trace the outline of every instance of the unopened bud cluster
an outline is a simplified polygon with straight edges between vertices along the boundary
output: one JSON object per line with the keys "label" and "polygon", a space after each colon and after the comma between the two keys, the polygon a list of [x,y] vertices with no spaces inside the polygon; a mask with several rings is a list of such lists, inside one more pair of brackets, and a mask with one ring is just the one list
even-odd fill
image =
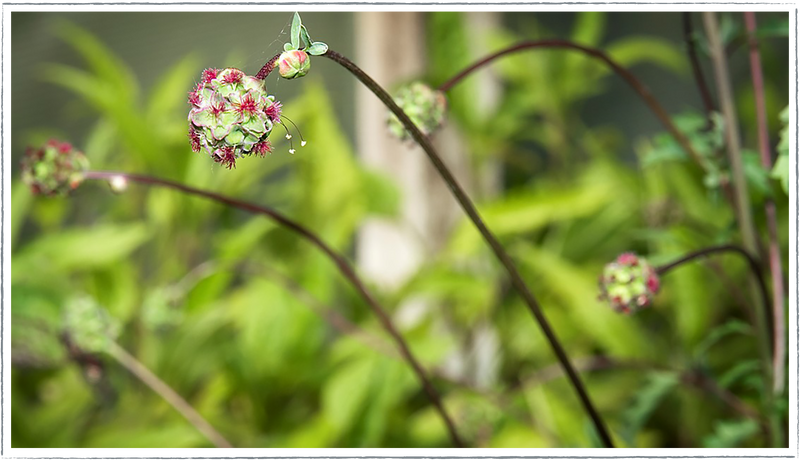
{"label": "unopened bud cluster", "polygon": [[302,77],[306,75],[310,69],[311,62],[307,53],[302,50],[290,50],[282,53],[279,57],[277,63],[280,76],[286,79],[293,79]]}
{"label": "unopened bud cluster", "polygon": [[39,148],[28,148],[22,161],[22,180],[29,186],[33,193],[53,196],[66,194],[77,187],[83,181],[85,172],[89,169],[89,162],[85,155],[68,143],[55,140],[50,140],[43,146]]}
{"label": "unopened bud cluster", "polygon": [[82,350],[88,352],[102,352],[107,351],[111,341],[115,340],[119,333],[121,327],[107,312],[88,297],[74,299],[66,304],[63,320],[64,330],[68,333],[70,340]]}
{"label": "unopened bud cluster", "polygon": [[631,253],[623,253],[615,261],[606,265],[600,278],[600,300],[608,301],[615,311],[628,314],[645,308],[651,305],[660,285],[658,276],[654,268],[643,258]]}
{"label": "unopened bud cluster", "polygon": [[[447,106],[446,96],[442,92],[435,90],[422,82],[414,82],[401,88],[397,91],[394,101],[408,116],[415,125],[426,135],[431,133],[441,126],[444,120]],[[396,116],[390,113],[388,120],[388,125],[391,132],[400,139],[408,139],[410,134]]]}
{"label": "unopened bud cluster", "polygon": [[230,168],[234,168],[236,159],[255,154],[263,156],[272,151],[268,137],[275,123],[280,123],[281,104],[272,96],[267,93],[265,82],[234,68],[221,69],[207,69],[203,72],[201,80],[194,91],[190,92],[188,101],[191,106],[189,117],[189,133],[192,149],[196,151],[204,150],[208,152],[213,160]]}

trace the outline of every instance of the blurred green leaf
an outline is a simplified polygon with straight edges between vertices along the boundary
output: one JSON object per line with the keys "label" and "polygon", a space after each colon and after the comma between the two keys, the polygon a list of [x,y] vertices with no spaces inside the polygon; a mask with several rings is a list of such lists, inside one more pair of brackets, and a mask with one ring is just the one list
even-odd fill
{"label": "blurred green leaf", "polygon": [[750,325],[739,320],[730,320],[710,330],[704,339],[699,343],[695,349],[695,355],[697,358],[704,359],[711,348],[722,340],[722,339],[734,334],[739,334],[752,335],[752,329]]}
{"label": "blurred green leaf", "polygon": [[21,249],[15,259],[12,280],[16,281],[36,278],[46,273],[82,270],[99,267],[116,262],[126,257],[151,237],[148,229],[142,224],[100,224],[89,228],[65,230],[59,233],[43,237]]}
{"label": "blurred green leaf", "polygon": [[535,431],[531,431],[530,427],[520,424],[512,423],[504,426],[496,435],[492,437],[491,445],[487,447],[496,448],[541,448],[550,447],[544,438]]}
{"label": "blurred green leaf", "polygon": [[107,46],[94,36],[82,28],[67,21],[62,20],[56,30],[59,37],[70,44],[81,56],[100,80],[105,81],[113,85],[116,90],[125,95],[123,99],[117,102],[123,103],[137,99],[138,93],[138,85],[130,70]]}
{"label": "blurred green leaf", "polygon": [[717,382],[721,388],[728,388],[744,377],[759,372],[761,369],[761,363],[756,360],[746,360],[738,363],[719,377]]}
{"label": "blurred green leaf", "polygon": [[738,447],[750,437],[758,432],[759,428],[758,423],[750,419],[744,420],[729,420],[716,422],[713,434],[706,436],[703,440],[703,446],[707,448],[725,448]]}
{"label": "blurred green leaf", "polygon": [[647,62],[658,65],[679,75],[685,75],[688,71],[688,64],[684,55],[674,44],[658,38],[643,36],[627,37],[616,41],[606,47],[607,53],[611,58],[624,67],[629,67],[641,63]]}
{"label": "blurred green leaf", "polygon": [[789,141],[789,107],[787,106],[780,114],[781,121],[783,122],[783,127],[780,133],[780,141],[777,147],[778,158],[776,159],[775,164],[771,173],[771,177],[780,181],[782,187],[785,193],[789,194]]}
{"label": "blurred green leaf", "polygon": [[761,162],[760,155],[756,152],[748,150],[741,150],[745,177],[747,181],[750,192],[755,195],[755,202],[762,202],[766,197],[770,197],[772,193],[769,178],[769,172],[765,170]]}
{"label": "blurred green leaf", "polygon": [[627,441],[629,445],[634,445],[634,437],[645,425],[651,415],[670,391],[677,386],[680,380],[677,374],[670,372],[651,372],[647,377],[645,384],[636,393],[635,398],[630,407],[624,412],[625,428],[623,431],[623,436]]}
{"label": "blurred green leaf", "polygon": [[[186,102],[185,96],[187,88],[191,88],[192,80],[200,75],[195,75],[198,59],[192,53],[184,57],[164,73],[156,83],[147,100],[145,112],[145,116],[154,126],[162,126],[166,123],[170,128],[174,128],[169,122],[174,119],[173,116],[178,109],[184,109]],[[186,120],[180,120],[182,128]],[[176,129],[170,129],[173,133]]]}
{"label": "blurred green leaf", "polygon": [[348,431],[356,422],[357,418],[364,409],[369,396],[376,365],[375,358],[367,357],[363,359],[354,360],[346,364],[333,374],[323,388],[322,395],[322,406],[325,415],[335,433],[340,435]]}
{"label": "blurred green leaf", "polygon": [[789,37],[789,28],[790,24],[788,18],[783,17],[781,18],[775,18],[758,25],[756,33],[757,37],[762,38],[785,37]]}
{"label": "blurred green leaf", "polygon": [[15,181],[12,186],[11,195],[10,226],[10,237],[12,250],[18,247],[16,243],[19,237],[19,233],[25,221],[33,199],[33,195],[30,191],[28,186],[21,181]]}

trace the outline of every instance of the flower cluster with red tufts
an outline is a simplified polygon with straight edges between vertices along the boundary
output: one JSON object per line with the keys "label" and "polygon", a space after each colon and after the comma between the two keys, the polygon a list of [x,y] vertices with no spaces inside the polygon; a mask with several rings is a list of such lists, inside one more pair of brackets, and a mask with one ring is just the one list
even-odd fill
{"label": "flower cluster with red tufts", "polygon": [[600,287],[599,299],[608,301],[613,309],[618,312],[629,314],[645,308],[651,305],[655,296],[659,289],[660,284],[657,272],[646,260],[632,253],[623,253],[614,261],[605,266],[599,281]]}
{"label": "flower cluster with red tufts", "polygon": [[280,123],[281,104],[272,96],[267,93],[264,81],[247,75],[239,69],[229,68],[223,70],[215,69],[206,69],[202,74],[201,80],[195,89],[189,93],[188,100],[191,107],[188,118],[189,122],[189,137],[192,150],[198,152],[202,149],[206,150],[213,160],[231,169],[235,166],[236,159],[255,154],[263,157],[273,150],[268,137],[275,123]]}
{"label": "flower cluster with red tufts", "polygon": [[84,180],[84,174],[89,168],[89,162],[85,155],[68,143],[55,140],[50,140],[43,146],[37,149],[29,147],[26,151],[21,165],[23,182],[29,186],[33,193],[53,196],[66,194],[77,187]]}

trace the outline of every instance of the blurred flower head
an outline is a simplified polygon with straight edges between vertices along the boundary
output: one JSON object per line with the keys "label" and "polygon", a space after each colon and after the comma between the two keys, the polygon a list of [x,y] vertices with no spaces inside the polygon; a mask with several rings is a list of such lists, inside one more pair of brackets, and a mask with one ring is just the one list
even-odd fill
{"label": "blurred flower head", "polygon": [[[424,134],[430,134],[440,127],[444,121],[447,107],[447,100],[444,94],[421,82],[414,82],[400,88],[397,92],[394,100]],[[391,132],[400,139],[408,139],[410,134],[394,114],[389,113],[388,125]]]}
{"label": "blurred flower head", "polygon": [[280,123],[280,105],[275,98],[267,93],[265,82],[234,68],[221,69],[206,69],[195,90],[189,93],[188,101],[191,107],[188,118],[189,122],[189,136],[193,151],[206,150],[213,160],[230,168],[234,168],[236,159],[255,154],[263,156],[273,150],[268,137],[275,123]]}
{"label": "blurred flower head", "polygon": [[631,253],[623,253],[615,260],[605,266],[599,281],[600,287],[600,300],[608,301],[615,311],[628,314],[645,308],[651,305],[660,285],[658,276],[654,268],[643,258]]}
{"label": "blurred flower head", "polygon": [[91,353],[107,351],[111,341],[115,340],[119,333],[120,328],[118,323],[102,308],[93,300],[87,297],[80,297],[67,303],[64,311],[63,326],[71,341],[83,351]]}
{"label": "blurred flower head", "polygon": [[37,148],[29,147],[26,151],[21,165],[23,182],[29,186],[33,193],[51,196],[60,195],[65,195],[70,191],[76,188],[84,180],[84,174],[89,168],[89,162],[85,155],[68,143],[50,139],[44,146]]}

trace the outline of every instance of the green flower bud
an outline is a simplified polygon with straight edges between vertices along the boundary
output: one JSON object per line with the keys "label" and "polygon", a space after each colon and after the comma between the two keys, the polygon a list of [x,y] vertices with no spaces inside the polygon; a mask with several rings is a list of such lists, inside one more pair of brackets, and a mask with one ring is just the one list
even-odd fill
{"label": "green flower bud", "polygon": [[659,279],[655,270],[646,260],[631,253],[623,253],[615,261],[606,265],[599,280],[600,290],[599,299],[607,301],[615,311],[628,314],[645,308],[651,305],[660,285]]}
{"label": "green flower bud", "polygon": [[68,143],[50,139],[43,147],[36,149],[28,147],[21,165],[23,182],[27,184],[35,194],[42,194],[50,196],[65,195],[79,185],[84,180],[84,174],[89,168],[89,162],[85,155]]}
{"label": "green flower bud", "polygon": [[307,53],[301,50],[291,50],[283,52],[278,59],[278,66],[280,76],[287,79],[293,79],[302,77],[306,75],[310,68],[310,60]]}
{"label": "green flower bud", "polygon": [[[447,107],[446,96],[442,92],[435,90],[422,82],[414,82],[399,89],[394,99],[398,105],[424,134],[430,134],[440,127],[444,121]],[[388,125],[391,132],[400,139],[410,139],[410,134],[396,116],[390,112],[388,120]]]}
{"label": "green flower bud", "polygon": [[84,297],[69,302],[66,306],[63,319],[63,326],[71,341],[83,351],[93,353],[108,351],[109,344],[115,340],[119,333],[120,328],[118,323],[103,309],[90,298]]}

